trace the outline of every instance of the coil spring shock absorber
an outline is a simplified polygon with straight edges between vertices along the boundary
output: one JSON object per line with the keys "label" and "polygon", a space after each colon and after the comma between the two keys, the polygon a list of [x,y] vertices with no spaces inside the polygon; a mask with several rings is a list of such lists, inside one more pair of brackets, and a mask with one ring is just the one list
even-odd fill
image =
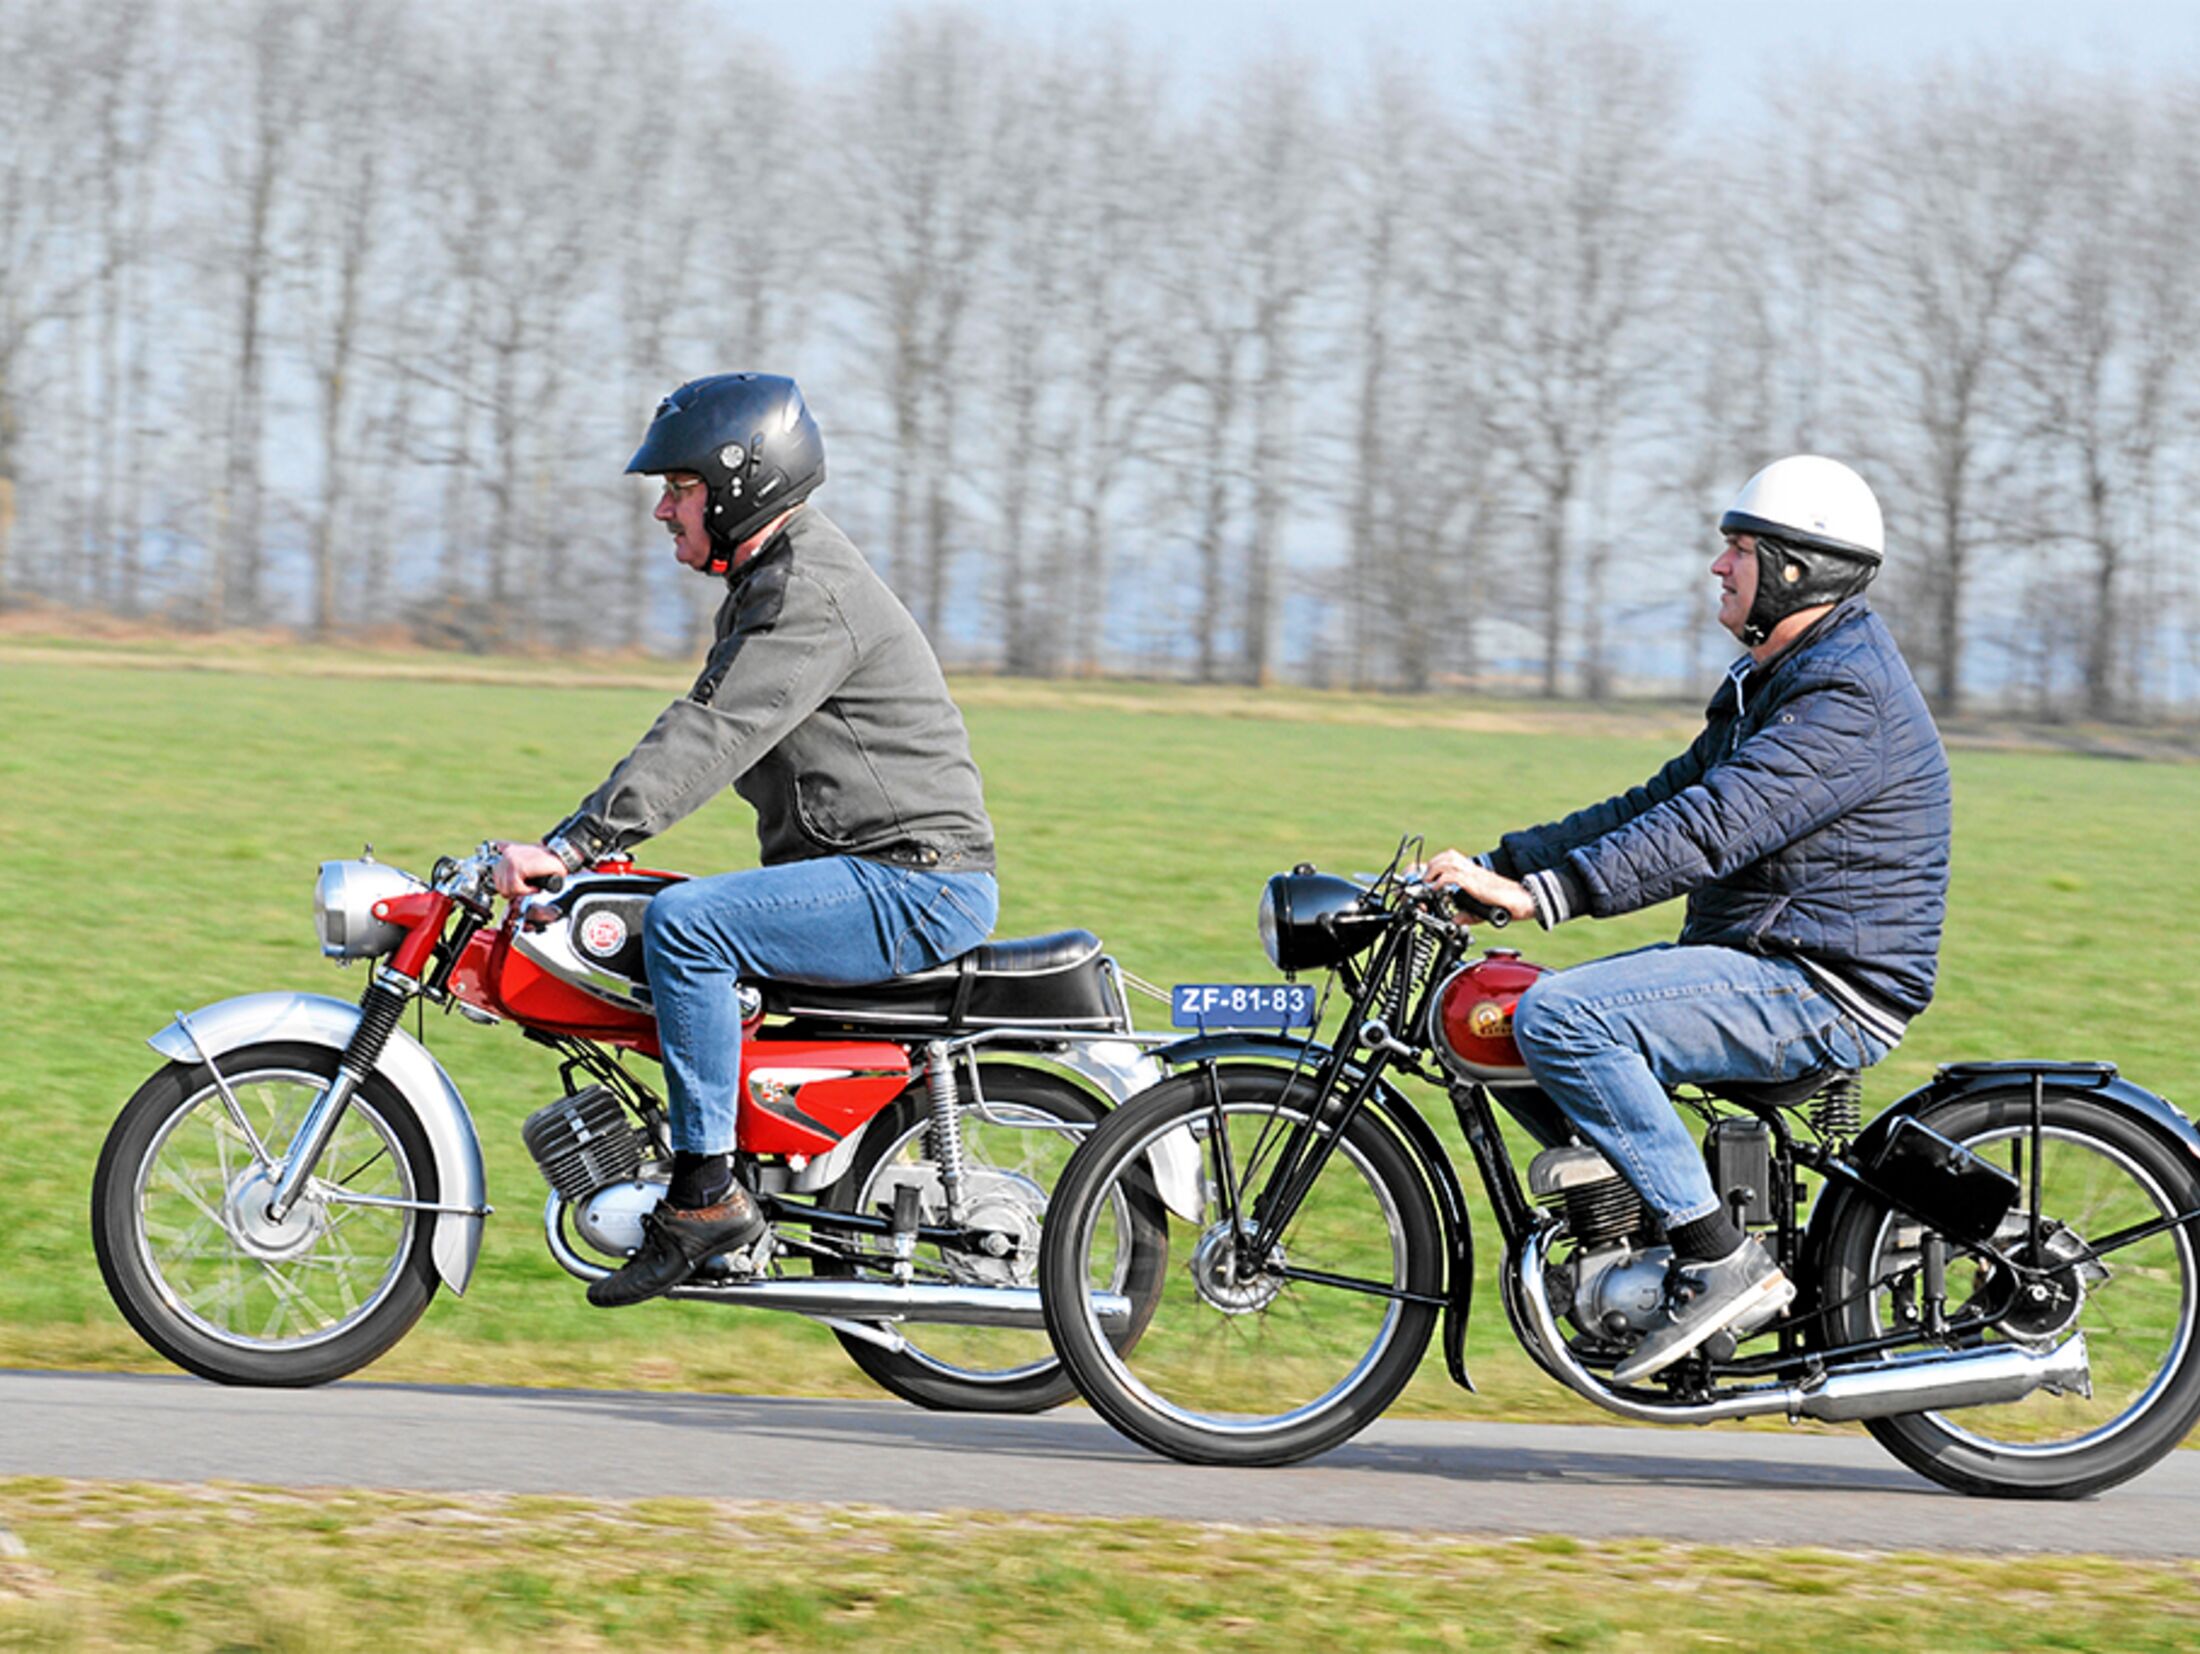
{"label": "coil spring shock absorber", "polygon": [[1411,1009],[1411,999],[1416,986],[1426,975],[1436,950],[1436,943],[1426,933],[1417,930],[1410,940],[1406,966],[1396,979],[1392,1004],[1389,1009],[1389,1024],[1393,1030],[1403,1029]]}
{"label": "coil spring shock absorber", "polygon": [[1810,1123],[1821,1140],[1829,1143],[1844,1143],[1853,1138],[1862,1128],[1860,1076],[1852,1072],[1838,1076],[1821,1089],[1811,1102]]}
{"label": "coil spring shock absorber", "polygon": [[948,1222],[960,1222],[961,1193],[965,1172],[953,1059],[945,1042],[933,1041],[926,1045],[925,1080],[930,1108],[929,1134],[932,1157],[939,1166]]}

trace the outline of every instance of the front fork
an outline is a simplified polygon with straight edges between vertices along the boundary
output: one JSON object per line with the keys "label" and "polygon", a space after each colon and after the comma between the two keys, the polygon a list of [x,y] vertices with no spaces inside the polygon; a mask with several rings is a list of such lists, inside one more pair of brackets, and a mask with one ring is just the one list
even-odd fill
{"label": "front fork", "polygon": [[336,1079],[312,1102],[284,1154],[267,1210],[269,1221],[280,1224],[304,1192],[313,1171],[357,1089],[378,1062],[417,983],[386,967],[369,987],[361,1003],[361,1017],[340,1059]]}

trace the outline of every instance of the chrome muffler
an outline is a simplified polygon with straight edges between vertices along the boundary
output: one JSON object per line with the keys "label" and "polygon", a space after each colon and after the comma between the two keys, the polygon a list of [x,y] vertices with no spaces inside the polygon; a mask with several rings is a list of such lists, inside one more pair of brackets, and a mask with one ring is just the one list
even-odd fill
{"label": "chrome muffler", "polygon": [[1578,1362],[1569,1347],[1545,1291],[1543,1236],[1534,1234],[1525,1243],[1512,1276],[1531,1353],[1545,1369],[1578,1394],[1621,1416],[1654,1423],[1706,1423],[1773,1414],[1835,1422],[2016,1402],[2038,1390],[2091,1396],[2090,1371],[2084,1334],[2075,1333],[2051,1349],[2036,1351],[2012,1344],[1967,1351],[1937,1352],[1837,1370],[1803,1382],[1755,1386],[1727,1393],[1708,1403],[1650,1403],[1615,1390]]}
{"label": "chrome muffler", "polygon": [[2019,1400],[2038,1389],[2091,1396],[2088,1354],[2084,1334],[2075,1333],[2051,1349],[2036,1351],[2012,1344],[1959,1352],[1941,1352],[1830,1373],[1818,1384],[1797,1387],[1802,1398],[1795,1411],[1802,1416],[1831,1421],[1861,1420],[1898,1414],[2000,1404]]}

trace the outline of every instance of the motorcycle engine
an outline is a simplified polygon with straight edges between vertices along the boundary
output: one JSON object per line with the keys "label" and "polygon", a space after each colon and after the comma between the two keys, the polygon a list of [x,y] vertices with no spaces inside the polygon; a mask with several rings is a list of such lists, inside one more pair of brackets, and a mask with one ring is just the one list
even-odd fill
{"label": "motorcycle engine", "polygon": [[552,1191],[569,1206],[582,1239],[605,1253],[622,1258],[641,1244],[641,1214],[653,1209],[670,1181],[667,1173],[643,1176],[643,1165],[651,1150],[646,1136],[612,1092],[603,1086],[592,1086],[565,1096],[530,1115],[522,1126],[522,1138]]}
{"label": "motorcycle engine", "polygon": [[1657,1319],[1664,1296],[1664,1285],[1671,1258],[1671,1247],[1660,1245],[1637,1250],[1624,1244],[1594,1252],[1576,1250],[1562,1267],[1570,1282],[1566,1315],[1583,1333],[1615,1341],[1629,1341],[1650,1329]]}
{"label": "motorcycle engine", "polygon": [[1563,1212],[1572,1250],[1548,1267],[1550,1298],[1582,1334],[1606,1342],[1629,1343],[1656,1324],[1672,1252],[1635,1191],[1594,1148],[1567,1146],[1544,1151],[1530,1164],[1530,1191],[1538,1200]]}

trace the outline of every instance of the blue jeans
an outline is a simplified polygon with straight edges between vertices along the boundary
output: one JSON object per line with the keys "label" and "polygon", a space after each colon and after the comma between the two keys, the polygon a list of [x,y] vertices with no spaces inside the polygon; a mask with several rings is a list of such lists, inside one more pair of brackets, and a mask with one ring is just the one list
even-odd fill
{"label": "blue jeans", "polygon": [[1889,1049],[1857,1027],[1799,964],[1727,948],[1661,944],[1546,975],[1532,985],[1516,1006],[1514,1035],[1534,1079],[1574,1126],[1638,1191],[1667,1228],[1710,1215],[1722,1207],[1697,1144],[1666,1092],[1676,1084],[1718,1081],[1783,1081],[1824,1067],[1863,1068],[1881,1059]]}
{"label": "blue jeans", "polygon": [[990,932],[997,912],[997,887],[991,873],[937,873],[848,857],[828,857],[685,881],[668,887],[649,902],[644,929],[645,962],[657,1018],[667,1084],[672,1145],[678,1151],[716,1155],[736,1148],[741,1036],[736,985],[743,976],[857,986],[929,968],[977,947]]}

